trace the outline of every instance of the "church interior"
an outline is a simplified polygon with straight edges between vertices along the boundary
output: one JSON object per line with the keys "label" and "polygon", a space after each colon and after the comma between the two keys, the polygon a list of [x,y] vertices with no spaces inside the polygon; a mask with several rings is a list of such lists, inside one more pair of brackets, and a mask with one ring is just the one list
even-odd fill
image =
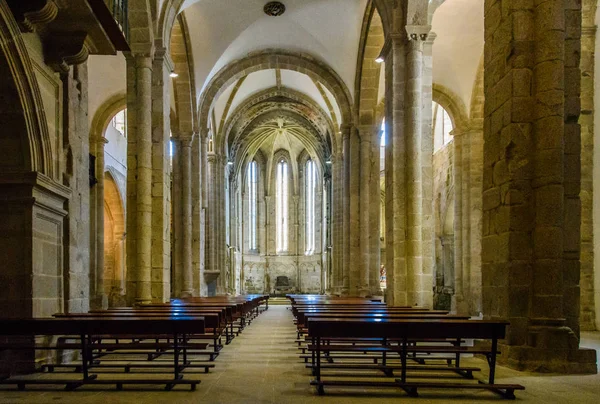
{"label": "church interior", "polygon": [[480,402],[516,398],[525,402],[596,403],[600,401],[597,355],[600,350],[600,145],[600,79],[599,4],[593,0],[0,0],[0,403],[193,402],[226,403],[391,402],[400,398],[420,402]]}

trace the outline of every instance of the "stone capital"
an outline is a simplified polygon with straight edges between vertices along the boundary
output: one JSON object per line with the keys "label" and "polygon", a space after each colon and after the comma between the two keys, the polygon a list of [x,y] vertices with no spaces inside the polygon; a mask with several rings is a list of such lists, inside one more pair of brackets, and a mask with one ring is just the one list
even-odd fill
{"label": "stone capital", "polygon": [[110,142],[103,136],[98,136],[91,139],[93,144],[94,143],[99,146],[104,147],[104,145],[108,144]]}
{"label": "stone capital", "polygon": [[409,43],[413,41],[423,41],[427,40],[430,34],[431,29],[431,25],[406,25],[407,38]]}
{"label": "stone capital", "polygon": [[427,37],[425,40],[425,45],[433,45],[434,42],[437,37],[437,35],[435,32],[431,31],[427,36]]}
{"label": "stone capital", "polygon": [[179,132],[176,137],[179,141],[180,142],[182,147],[191,147],[192,143],[196,136],[197,135],[193,132]]}
{"label": "stone capital", "polygon": [[344,140],[348,139],[350,136],[353,125],[351,124],[342,123],[344,124],[340,125],[340,134]]}
{"label": "stone capital", "polygon": [[361,125],[357,127],[357,128],[361,143],[366,142],[371,143],[373,138],[373,134],[379,132],[378,130],[377,130],[375,125]]}
{"label": "stone capital", "polygon": [[161,47],[156,46],[154,54],[154,58],[158,63],[162,62],[166,71],[170,72],[174,71],[175,65],[172,59],[170,54],[168,53],[166,48],[161,46]]}

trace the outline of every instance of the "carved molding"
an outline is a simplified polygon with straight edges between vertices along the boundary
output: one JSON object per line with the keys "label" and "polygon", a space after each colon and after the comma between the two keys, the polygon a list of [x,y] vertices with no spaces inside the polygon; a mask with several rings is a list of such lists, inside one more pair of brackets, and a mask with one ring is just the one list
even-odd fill
{"label": "carved molding", "polygon": [[88,34],[84,32],[67,32],[65,33],[55,33],[46,40],[44,50],[46,63],[52,67],[56,71],[60,73],[65,73],[69,71],[69,66],[83,63],[87,60],[89,53],[88,49],[85,43]]}
{"label": "carved molding", "polygon": [[7,0],[8,3],[22,32],[31,32],[43,30],[43,27],[53,21],[57,17],[59,9],[53,0]]}

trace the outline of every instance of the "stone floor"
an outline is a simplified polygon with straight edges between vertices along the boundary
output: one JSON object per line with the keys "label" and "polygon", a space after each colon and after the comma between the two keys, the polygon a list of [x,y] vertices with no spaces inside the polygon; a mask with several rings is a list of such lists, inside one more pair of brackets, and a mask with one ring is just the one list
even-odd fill
{"label": "stone floor", "polygon": [[[500,397],[488,392],[421,390],[421,398],[411,399],[398,390],[386,389],[362,389],[342,390],[328,389],[326,396],[320,398],[308,384],[311,377],[301,361],[297,357],[297,349],[293,342],[295,334],[291,313],[285,306],[273,306],[246,329],[244,333],[223,350],[216,362],[217,367],[209,374],[190,375],[203,380],[195,392],[180,390],[165,392],[158,385],[154,391],[131,390],[126,386],[126,391],[118,392],[112,389],[95,390],[85,387],[73,392],[65,392],[60,387],[22,392],[7,390],[6,386],[0,392],[0,403],[70,403],[77,404],[100,403],[112,404],[127,403],[298,403],[376,403],[380,404],[401,402],[432,403],[458,403],[505,402]],[[600,403],[600,375],[579,376],[533,375],[499,367],[497,382],[520,383],[526,387],[526,391],[516,391],[517,401],[532,403]],[[600,333],[584,333],[582,341],[585,346],[600,349]],[[464,364],[487,368],[486,363],[476,359],[469,359]]]}

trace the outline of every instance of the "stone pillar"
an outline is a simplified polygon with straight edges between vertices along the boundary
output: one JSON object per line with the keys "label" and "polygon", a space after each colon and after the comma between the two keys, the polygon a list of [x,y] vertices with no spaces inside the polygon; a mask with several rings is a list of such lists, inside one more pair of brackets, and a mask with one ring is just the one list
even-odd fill
{"label": "stone pillar", "polygon": [[342,243],[342,264],[341,268],[342,276],[342,287],[341,294],[348,295],[350,291],[350,215],[350,154],[350,138],[351,126],[347,125],[342,125],[341,130],[343,153],[342,159],[343,167],[341,175],[342,181],[342,233],[341,237]]}
{"label": "stone pillar", "polygon": [[217,239],[216,246],[218,269],[220,272],[217,290],[217,294],[222,295],[226,295],[228,288],[228,282],[227,271],[228,273],[227,258],[228,252],[226,238],[226,201],[226,195],[225,188],[228,181],[228,176],[226,177],[225,172],[227,165],[227,159],[220,155],[217,157],[216,170],[216,192],[217,198],[215,202],[217,210],[217,220],[216,224],[217,230]]}
{"label": "stone pillar", "polygon": [[192,248],[192,182],[191,159],[191,152],[194,133],[187,133],[185,134],[180,134],[179,138],[181,146],[181,180],[182,184],[181,188],[182,194],[181,200],[182,232],[182,284],[181,297],[190,297],[193,295]]}
{"label": "stone pillar", "polygon": [[172,161],[173,165],[172,172],[172,196],[173,206],[172,210],[173,214],[173,242],[172,277],[173,281],[172,290],[175,297],[181,297],[182,285],[183,251],[183,235],[182,231],[183,227],[182,206],[182,150],[178,132],[174,134],[172,141],[173,152]]}
{"label": "stone pillar", "polygon": [[95,238],[95,279],[90,279],[90,284],[94,286],[91,295],[90,307],[94,309],[104,309],[108,307],[108,301],[104,279],[104,254],[105,250],[104,239],[104,179],[105,157],[105,144],[108,143],[107,139],[102,136],[95,139],[95,147],[96,165],[95,169],[97,182],[94,188],[95,194],[95,234],[91,235]]}
{"label": "stone pillar", "polygon": [[200,170],[200,201],[201,205],[200,220],[200,238],[199,242],[200,248],[200,296],[207,296],[207,286],[205,274],[207,267],[207,225],[208,205],[208,165],[207,148],[208,136],[206,132],[202,132],[199,137],[200,145],[200,158],[199,162]]}
{"label": "stone pillar", "polygon": [[[501,346],[501,362],[520,369],[581,373],[597,371],[595,350],[578,350],[579,317],[580,189],[580,128],[576,122],[580,112],[579,100],[580,9],[578,2],[551,1],[531,3],[509,0],[501,2],[487,2],[485,6],[485,81],[483,231],[482,263],[484,315],[488,318],[501,318],[510,321],[509,333]],[[506,58],[507,47],[511,48],[511,58]]]}
{"label": "stone pillar", "polygon": [[[362,267],[361,258],[361,220],[360,215],[361,171],[361,140],[357,128],[352,127],[350,133],[350,170],[348,174],[349,178],[350,199],[349,234],[349,269],[350,273],[349,294],[352,296],[359,296],[359,290]],[[366,289],[363,293],[368,293]]]}
{"label": "stone pillar", "polygon": [[432,109],[433,65],[432,47],[437,34],[429,31],[430,26],[420,27],[419,39],[423,42],[422,48],[423,52],[421,90],[421,145],[420,149],[421,155],[421,188],[422,196],[420,201],[422,210],[421,239],[421,247],[422,267],[420,277],[420,298],[419,303],[433,308],[433,293],[435,257],[434,249],[435,241],[435,229],[433,183],[433,136],[432,127],[433,113]]}
{"label": "stone pillar", "polygon": [[406,39],[404,34],[390,34],[382,52],[385,56],[386,92],[386,117],[385,121],[387,138],[386,143],[385,187],[386,243],[386,261],[387,279],[386,300],[390,306],[407,305],[406,284],[406,238],[405,229],[406,225],[405,173],[405,143],[404,130],[405,108],[405,68],[406,56],[404,50]]}
{"label": "stone pillar", "polygon": [[204,283],[203,276],[203,246],[202,242],[203,238],[202,220],[202,193],[201,189],[202,185],[201,180],[201,142],[198,136],[194,136],[194,141],[192,142],[191,155],[191,188],[192,192],[191,196],[192,210],[192,252],[193,292],[193,296],[201,296]]}
{"label": "stone pillar", "polygon": [[454,199],[455,203],[454,218],[454,284],[455,290],[452,299],[452,310],[464,315],[478,315],[482,311],[481,294],[481,238],[482,224],[481,209],[483,145],[482,128],[459,128],[452,131],[454,148],[453,164]]}
{"label": "stone pillar", "polygon": [[379,127],[373,127],[371,130],[371,140],[370,144],[371,150],[371,162],[369,188],[369,220],[370,236],[369,285],[371,296],[381,296],[382,292],[380,284],[381,247],[380,232],[381,210],[381,181],[380,164],[381,132]]}
{"label": "stone pillar", "polygon": [[333,264],[331,286],[332,284],[332,292],[337,295],[341,294],[342,282],[342,270],[343,264],[342,260],[343,254],[342,223],[343,218],[342,205],[342,181],[342,160],[337,152],[331,156],[332,168],[332,215],[331,219],[332,235],[332,260]]}
{"label": "stone pillar", "polygon": [[432,307],[433,301],[432,291],[433,281],[432,277],[433,225],[432,192],[432,153],[431,130],[428,137],[424,136],[422,128],[423,106],[423,40],[427,37],[426,33],[409,30],[409,40],[407,44],[406,63],[406,113],[405,117],[406,159],[406,199],[407,203],[406,220],[406,280],[407,304],[428,307]]}
{"label": "stone pillar", "polygon": [[594,151],[594,106],[595,60],[596,34],[597,29],[595,23],[597,1],[585,0],[581,3],[583,7],[582,18],[581,59],[580,63],[581,69],[581,114],[578,121],[581,126],[581,269],[580,283],[581,287],[581,330],[595,330],[598,316],[596,312],[596,305],[594,293],[594,231],[593,206],[594,194],[593,179],[594,163],[593,159]]}
{"label": "stone pillar", "polygon": [[206,202],[207,209],[206,226],[206,249],[207,253],[206,258],[206,270],[211,272],[218,271],[216,252],[216,205],[216,199],[215,192],[217,172],[216,173],[217,157],[213,153],[207,155],[207,167],[208,173],[207,177],[211,179],[206,186],[207,201]]}
{"label": "stone pillar", "polygon": [[128,287],[128,302],[148,303],[152,300],[151,278],[152,238],[152,100],[152,57],[145,55],[137,55],[128,58],[128,134],[128,174],[127,215]]}
{"label": "stone pillar", "polygon": [[370,226],[371,208],[372,198],[378,202],[378,195],[373,198],[370,185],[372,173],[372,153],[371,140],[373,129],[371,126],[359,128],[360,136],[360,161],[360,166],[361,170],[360,175],[360,248],[361,256],[360,273],[358,289],[360,296],[367,296],[371,294],[370,281],[371,249],[372,227]]}
{"label": "stone pillar", "polygon": [[[164,47],[158,47],[155,52],[155,58],[153,62],[152,83],[152,218],[152,268],[151,272],[152,286],[152,300],[163,302],[169,300],[171,291],[170,281],[171,277],[171,216],[171,180],[170,143],[171,127],[170,120],[171,104],[170,85],[171,79],[170,74],[174,69],[174,65]],[[184,129],[180,126],[180,130]]]}
{"label": "stone pillar", "polygon": [[455,184],[454,213],[454,235],[455,239],[454,246],[455,250],[454,257],[454,291],[451,304],[452,310],[459,314],[464,314],[468,313],[468,299],[465,299],[463,284],[463,262],[464,264],[463,255],[463,227],[463,191],[463,172],[465,171],[463,165],[463,148],[464,136],[460,131],[455,129],[453,132],[453,145],[454,149],[453,158],[453,183]]}

